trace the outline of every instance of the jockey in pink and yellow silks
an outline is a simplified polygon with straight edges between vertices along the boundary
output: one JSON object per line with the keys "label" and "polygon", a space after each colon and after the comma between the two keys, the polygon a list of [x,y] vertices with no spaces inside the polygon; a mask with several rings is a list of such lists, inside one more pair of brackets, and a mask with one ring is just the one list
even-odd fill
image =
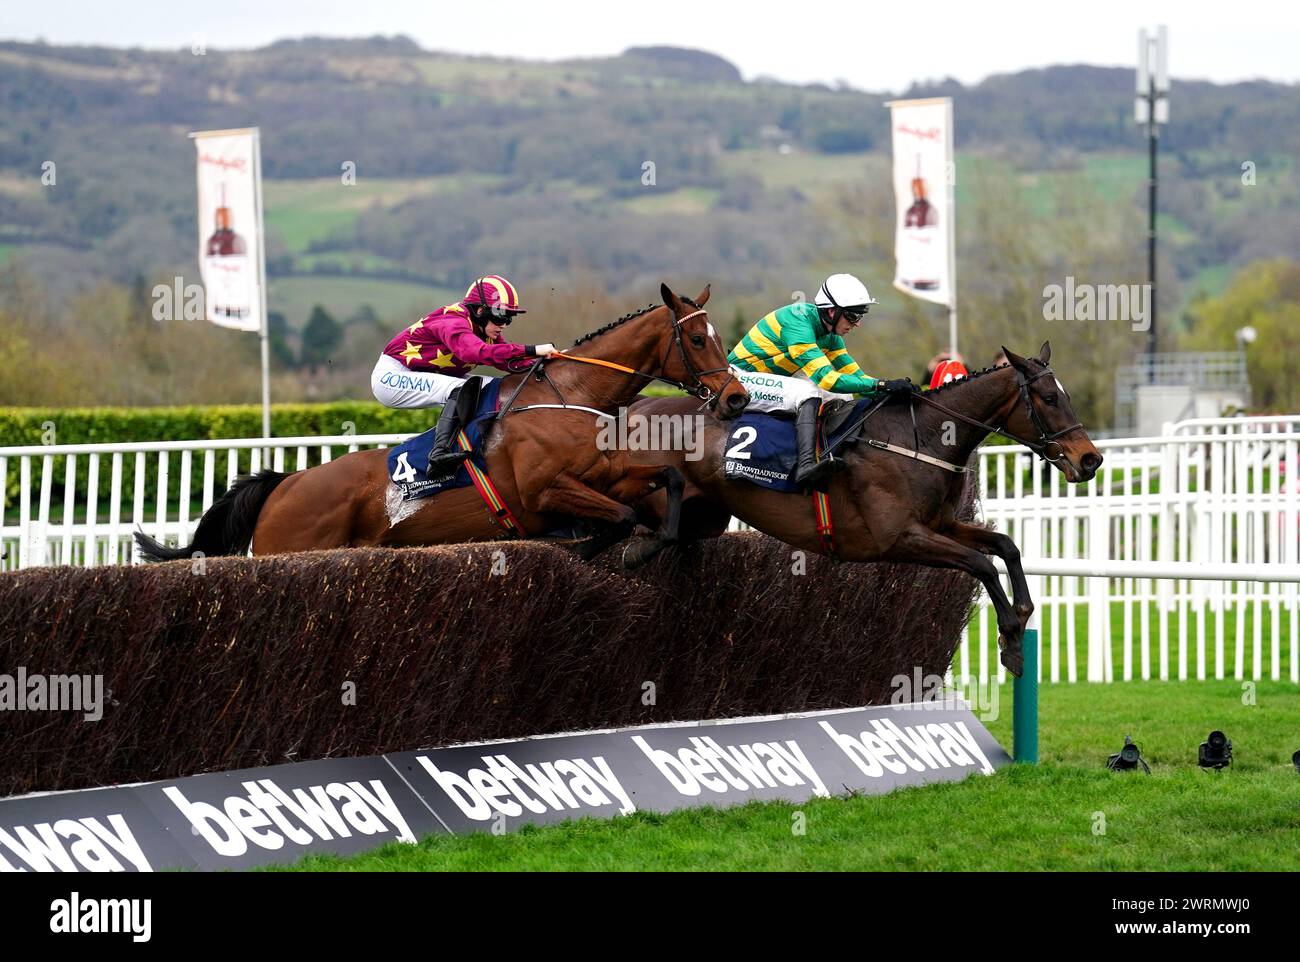
{"label": "jockey in pink and yellow silks", "polygon": [[429,460],[430,476],[444,475],[468,455],[452,448],[457,431],[474,415],[482,379],[468,374],[477,365],[489,365],[505,371],[522,369],[532,363],[527,359],[550,355],[556,348],[551,344],[528,345],[506,341],[503,335],[515,316],[524,313],[516,287],[500,275],[488,275],[475,280],[460,302],[442,307],[397,333],[383,350],[372,372],[371,386],[374,397],[387,407],[418,408],[445,405]]}

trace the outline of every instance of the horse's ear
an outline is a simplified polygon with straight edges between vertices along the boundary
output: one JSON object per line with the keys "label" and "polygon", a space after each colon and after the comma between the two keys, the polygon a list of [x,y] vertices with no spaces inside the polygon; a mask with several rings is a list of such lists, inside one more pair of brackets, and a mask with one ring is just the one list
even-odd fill
{"label": "horse's ear", "polygon": [[708,302],[711,291],[711,284],[708,284],[695,299],[696,302],[701,308]]}
{"label": "horse's ear", "polygon": [[680,316],[683,312],[681,302],[675,293],[670,289],[666,283],[661,283],[661,296],[665,305],[673,312],[675,316]]}
{"label": "horse's ear", "polygon": [[1025,372],[1028,367],[1026,360],[1008,349],[1002,345],[1002,351],[1006,358],[1009,364],[1019,371]]}
{"label": "horse's ear", "polygon": [[1045,366],[1050,362],[1051,352],[1050,341],[1045,341],[1040,349],[1038,358]]}

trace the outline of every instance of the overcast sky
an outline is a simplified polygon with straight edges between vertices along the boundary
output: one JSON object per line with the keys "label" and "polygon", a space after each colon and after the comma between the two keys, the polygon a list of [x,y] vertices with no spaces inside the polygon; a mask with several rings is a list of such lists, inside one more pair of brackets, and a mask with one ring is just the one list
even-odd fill
{"label": "overcast sky", "polygon": [[713,51],[735,63],[747,78],[764,75],[795,83],[847,81],[856,88],[897,92],[913,81],[951,76],[965,83],[1029,67],[1066,63],[1134,66],[1137,28],[1165,22],[1170,28],[1170,72],[1174,77],[1225,82],[1256,78],[1300,82],[1300,4],[1292,0],[1028,0],[899,0],[891,4],[861,0],[748,0],[607,0],[581,3],[552,0],[229,0],[201,4],[173,0],[42,0],[32,3],[4,0],[0,37],[53,43],[177,48],[201,41],[216,48],[250,48],[286,37],[406,34],[428,49],[540,59],[614,55],[630,45],[669,44]]}

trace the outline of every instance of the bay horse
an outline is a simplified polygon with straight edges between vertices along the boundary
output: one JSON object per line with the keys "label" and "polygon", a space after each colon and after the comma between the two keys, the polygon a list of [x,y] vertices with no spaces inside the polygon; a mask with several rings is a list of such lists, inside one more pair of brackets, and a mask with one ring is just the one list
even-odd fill
{"label": "bay horse", "polygon": [[[502,378],[501,409],[484,442],[486,472],[526,536],[544,534],[574,520],[594,523],[597,533],[574,547],[586,559],[630,534],[637,521],[631,504],[660,487],[675,495],[669,503],[679,503],[684,483],[678,470],[669,464],[631,463],[626,451],[600,449],[597,443],[602,413],[613,414],[630,403],[650,380],[666,381],[695,394],[687,400],[695,411],[707,406],[720,418],[735,417],[748,403],[748,393],[731,374],[723,346],[704,309],[711,291],[707,286],[694,300],[677,296],[666,284],[660,286],[663,303],[626,316],[576,341],[574,348]],[[254,555],[356,546],[412,546],[498,539],[505,533],[472,485],[430,496],[395,524],[390,524],[388,449],[357,451],[321,465],[293,473],[267,471],[240,479],[202,515],[190,545],[172,548],[136,531],[134,535],[144,558],[156,561],[190,557],[245,554],[251,545]],[[677,538],[677,511],[667,507],[659,535],[667,545]]]}
{"label": "bay horse", "polygon": [[[704,424],[703,458],[689,461],[681,450],[654,452],[660,461],[669,456],[686,478],[679,535],[682,542],[722,534],[732,516],[794,547],[854,562],[892,561],[963,570],[983,583],[996,610],[1002,663],[1018,678],[1024,665],[1020,641],[1034,608],[1016,545],[1009,536],[956,517],[968,475],[964,469],[978,445],[995,432],[1024,445],[1055,466],[1073,484],[1092,479],[1103,459],[1075,415],[1070,398],[1050,367],[1050,343],[1044,343],[1037,357],[1024,358],[1004,349],[1009,364],[959,379],[933,391],[880,401],[860,426],[861,440],[835,452],[846,468],[832,477],[827,494],[834,527],[834,551],[819,531],[811,497],[781,492],[724,477],[724,452],[731,431],[723,425]],[[647,398],[633,405],[629,417],[685,413],[688,406],[673,398]],[[638,508],[648,525],[667,510],[663,496],[651,494]],[[1007,566],[1014,596],[1008,601],[988,553],[1001,558]],[[650,555],[661,547],[652,541],[639,554]],[[912,451],[934,461],[913,458]]]}

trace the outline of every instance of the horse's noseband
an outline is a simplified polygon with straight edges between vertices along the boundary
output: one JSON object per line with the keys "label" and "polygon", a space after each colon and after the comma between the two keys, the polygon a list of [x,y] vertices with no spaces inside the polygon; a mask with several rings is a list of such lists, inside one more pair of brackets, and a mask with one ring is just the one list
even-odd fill
{"label": "horse's noseband", "polygon": [[685,349],[683,338],[683,326],[686,321],[702,315],[707,317],[707,311],[701,308],[680,318],[670,308],[673,318],[673,330],[674,342],[680,355],[684,367],[693,382],[693,386],[678,383],[677,386],[700,399],[711,407],[716,407],[721,391],[716,394],[703,383],[703,377],[717,373],[728,372],[728,381],[723,383],[723,391],[734,377],[729,366],[714,369],[698,370],[691,361]]}
{"label": "horse's noseband", "polygon": [[[1053,374],[1052,368],[1045,365],[1043,370],[1027,378],[1020,372],[1016,371],[1019,387],[1019,392],[1027,410],[1030,422],[1039,435],[1037,443],[1032,443],[1022,439],[1015,439],[1037,453],[1045,461],[1055,464],[1064,458],[1064,450],[1058,439],[1067,434],[1083,429],[1083,422],[1076,422],[1058,431],[1049,434],[1038,412],[1032,402],[1028,386],[1046,375]],[[1053,446],[1057,453],[1053,457],[1049,452]]]}

